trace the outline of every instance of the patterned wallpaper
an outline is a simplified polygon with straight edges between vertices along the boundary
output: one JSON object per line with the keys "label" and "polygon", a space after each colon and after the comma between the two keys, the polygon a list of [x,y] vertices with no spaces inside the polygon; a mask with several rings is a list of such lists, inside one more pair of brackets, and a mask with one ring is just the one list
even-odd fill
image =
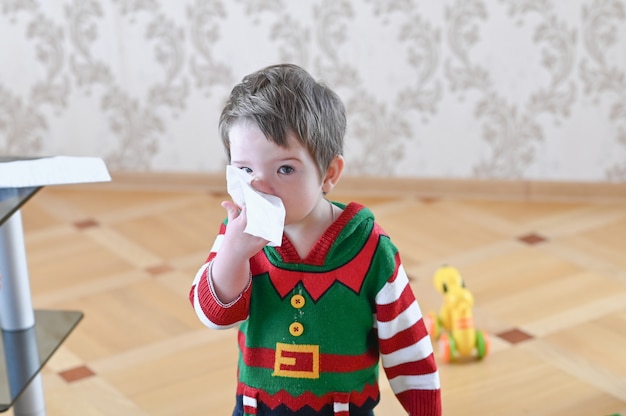
{"label": "patterned wallpaper", "polygon": [[481,178],[626,182],[626,0],[129,0],[0,0],[0,155],[93,155],[103,157],[111,170],[175,172],[222,172],[225,159],[217,133],[217,118],[229,91],[244,75],[263,66],[279,62],[296,62],[335,89],[343,99],[349,112],[346,151],[348,175],[361,175],[454,178]]}

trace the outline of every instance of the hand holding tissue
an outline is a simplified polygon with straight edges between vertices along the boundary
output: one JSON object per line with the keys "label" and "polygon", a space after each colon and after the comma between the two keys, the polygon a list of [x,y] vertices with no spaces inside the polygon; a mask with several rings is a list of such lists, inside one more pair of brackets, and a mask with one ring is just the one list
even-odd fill
{"label": "hand holding tissue", "polygon": [[247,218],[247,225],[243,232],[268,240],[268,246],[281,246],[283,231],[286,212],[281,199],[275,196],[258,192],[251,185],[252,177],[244,171],[228,164],[227,169],[227,191],[235,203],[241,207],[246,206]]}

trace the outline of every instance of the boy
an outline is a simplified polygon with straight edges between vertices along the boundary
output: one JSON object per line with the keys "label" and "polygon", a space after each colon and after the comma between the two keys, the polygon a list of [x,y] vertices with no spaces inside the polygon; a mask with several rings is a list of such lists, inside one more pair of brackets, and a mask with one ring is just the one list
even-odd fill
{"label": "boy", "polygon": [[296,65],[275,65],[248,75],[233,90],[220,118],[219,129],[231,165],[248,173],[254,190],[281,198],[286,212],[281,246],[269,247],[265,239],[245,233],[248,208],[229,201],[222,202],[229,218],[222,225],[206,262],[197,273],[190,292],[190,300],[200,320],[209,327],[219,329],[239,325],[239,350],[237,400],[233,415],[373,415],[373,409],[379,400],[378,361],[380,356],[394,393],[410,415],[441,415],[439,379],[431,343],[397,250],[368,209],[356,203],[343,204],[327,201],[326,196],[336,185],[344,169],[343,140],[346,126],[345,109],[337,95]]}

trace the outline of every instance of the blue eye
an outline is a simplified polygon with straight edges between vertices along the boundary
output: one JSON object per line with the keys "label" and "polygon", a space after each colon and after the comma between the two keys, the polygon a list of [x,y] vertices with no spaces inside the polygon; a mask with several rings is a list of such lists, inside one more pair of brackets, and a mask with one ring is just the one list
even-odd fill
{"label": "blue eye", "polygon": [[247,173],[252,173],[252,169],[247,167],[240,167],[240,169]]}
{"label": "blue eye", "polygon": [[294,168],[290,166],[286,165],[284,165],[279,168],[278,172],[282,174],[290,174],[294,172]]}

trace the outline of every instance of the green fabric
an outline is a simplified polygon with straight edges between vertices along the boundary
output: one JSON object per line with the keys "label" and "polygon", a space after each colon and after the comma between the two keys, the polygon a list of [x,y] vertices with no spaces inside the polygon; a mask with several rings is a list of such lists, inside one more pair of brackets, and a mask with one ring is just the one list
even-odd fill
{"label": "green fabric", "polygon": [[[370,259],[371,265],[363,283],[362,290],[358,294],[337,281],[315,302],[300,282],[284,299],[279,296],[267,273],[253,277],[249,319],[241,325],[240,329],[246,336],[246,342],[249,347],[275,349],[277,342],[298,345],[308,344],[319,345],[321,354],[336,354],[345,355],[347,360],[373,349],[377,351],[377,337],[374,329],[375,296],[393,273],[396,265],[394,259],[397,250],[386,236],[381,236],[374,257]],[[295,397],[307,391],[320,396],[329,392],[344,391],[361,391],[366,384],[375,384],[378,378],[378,363],[364,370],[345,373],[321,373],[319,379],[294,378],[273,375],[273,369],[248,367],[240,356],[239,367],[239,380],[249,386],[261,389],[272,394],[284,389]],[[278,268],[320,273],[319,278],[324,279],[324,273],[344,265],[357,255],[368,240],[374,228],[374,217],[368,209],[361,209],[344,227],[330,249],[323,265],[317,266],[300,263],[285,264],[275,248],[266,248],[265,252],[272,265]],[[291,306],[291,298],[296,293],[305,298],[305,306],[299,310]],[[290,334],[289,327],[294,322],[300,322],[304,328],[303,335],[296,337]]]}

